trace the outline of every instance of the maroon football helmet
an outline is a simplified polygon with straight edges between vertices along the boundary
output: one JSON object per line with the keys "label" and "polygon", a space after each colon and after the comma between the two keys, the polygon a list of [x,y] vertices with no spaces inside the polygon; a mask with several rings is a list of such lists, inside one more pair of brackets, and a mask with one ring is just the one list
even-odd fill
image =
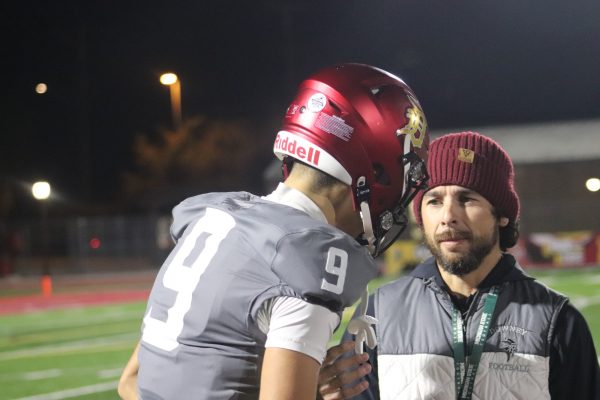
{"label": "maroon football helmet", "polygon": [[405,210],[417,192],[425,187],[427,179],[426,166],[429,138],[427,122],[419,103],[412,90],[398,77],[375,67],[359,64],[342,64],[320,70],[301,83],[296,96],[286,111],[282,127],[275,140],[274,153],[285,162],[291,157],[326,173],[351,186],[354,194],[354,208],[361,212],[364,230],[364,238],[374,257],[386,249],[398,236],[407,225]]}

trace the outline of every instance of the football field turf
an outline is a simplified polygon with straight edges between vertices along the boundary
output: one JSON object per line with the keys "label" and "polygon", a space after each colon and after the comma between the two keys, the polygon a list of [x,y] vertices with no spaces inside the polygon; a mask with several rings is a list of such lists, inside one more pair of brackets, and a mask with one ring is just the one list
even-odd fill
{"label": "football field turf", "polygon": [[[118,378],[138,338],[140,323],[145,306],[144,302],[83,307],[33,312],[0,316],[0,395],[0,399],[40,400],[79,399],[117,399],[115,388]],[[570,270],[529,272],[551,287],[567,295],[586,317],[594,336],[596,348],[600,347],[600,269]],[[380,280],[371,284],[371,289],[384,281]],[[338,340],[343,329],[339,329],[334,340]],[[351,311],[344,314],[346,320],[350,315]]]}

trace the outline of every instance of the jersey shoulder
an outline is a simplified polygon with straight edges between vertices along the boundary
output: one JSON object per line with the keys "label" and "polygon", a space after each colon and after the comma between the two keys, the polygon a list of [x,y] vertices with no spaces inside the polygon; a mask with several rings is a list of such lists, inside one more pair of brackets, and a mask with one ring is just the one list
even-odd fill
{"label": "jersey shoulder", "polygon": [[377,275],[377,265],[366,249],[348,235],[329,225],[322,223],[293,230],[287,230],[278,242],[272,268],[281,280],[291,287],[307,301],[323,305],[336,312],[355,303],[364,290],[369,281]]}
{"label": "jersey shoulder", "polygon": [[176,241],[180,238],[187,227],[194,221],[201,217],[205,213],[207,208],[210,207],[227,210],[228,209],[233,210],[237,208],[244,207],[252,200],[259,197],[247,192],[213,192],[187,198],[174,207],[172,212],[173,218],[173,222],[171,226],[171,235]]}

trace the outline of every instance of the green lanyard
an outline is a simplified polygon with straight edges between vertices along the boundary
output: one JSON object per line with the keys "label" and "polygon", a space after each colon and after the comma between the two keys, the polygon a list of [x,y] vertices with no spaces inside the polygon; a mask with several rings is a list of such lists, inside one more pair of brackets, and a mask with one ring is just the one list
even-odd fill
{"label": "green lanyard", "polygon": [[465,351],[463,325],[463,320],[460,312],[453,305],[452,314],[453,349],[454,355],[455,377],[455,382],[457,394],[457,399],[471,399],[475,377],[477,370],[488,334],[491,321],[495,308],[499,290],[497,286],[493,286],[486,297],[481,318],[470,357],[465,357]]}

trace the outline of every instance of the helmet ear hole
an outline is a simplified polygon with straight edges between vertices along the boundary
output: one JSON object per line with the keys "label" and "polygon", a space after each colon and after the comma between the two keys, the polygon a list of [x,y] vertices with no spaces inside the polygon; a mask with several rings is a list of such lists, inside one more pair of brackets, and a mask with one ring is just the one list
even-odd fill
{"label": "helmet ear hole", "polygon": [[334,102],[330,100],[329,99],[329,104],[337,113],[338,114],[342,114],[342,109]]}
{"label": "helmet ear hole", "polygon": [[379,184],[384,186],[388,186],[391,184],[391,180],[389,176],[382,165],[378,163],[373,163],[373,167],[375,182]]}

